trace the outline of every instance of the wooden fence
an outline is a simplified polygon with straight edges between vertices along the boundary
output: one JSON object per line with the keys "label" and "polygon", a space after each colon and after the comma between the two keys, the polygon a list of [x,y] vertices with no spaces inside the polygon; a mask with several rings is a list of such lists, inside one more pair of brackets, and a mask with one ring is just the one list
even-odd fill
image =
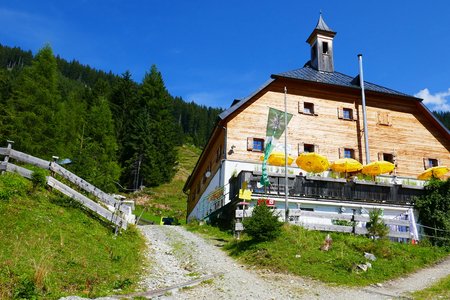
{"label": "wooden fence", "polygon": [[1,164],[0,169],[10,172],[15,172],[26,178],[32,179],[32,171],[22,167],[10,163],[8,159],[13,159],[25,163],[49,170],[61,176],[65,179],[79,187],[85,191],[95,196],[100,202],[99,204],[57,180],[51,176],[47,176],[47,184],[65,195],[74,199],[91,211],[101,216],[116,225],[126,229],[129,223],[134,223],[135,217],[132,213],[132,208],[127,205],[123,205],[121,201],[102,191],[83,179],[57,164],[57,163],[44,160],[10,148],[12,144],[8,144],[8,148],[0,148],[0,155],[6,156]]}
{"label": "wooden fence", "polygon": [[[357,214],[353,215],[335,213],[306,211],[298,209],[290,209],[289,212],[290,223],[302,226],[302,227],[313,230],[327,231],[349,233],[364,235],[368,233],[368,232],[364,224],[370,221],[369,216],[361,215]],[[411,237],[410,220],[405,220],[382,218],[383,222],[389,227],[388,237],[410,239]],[[251,217],[252,213],[252,210],[236,210],[235,216],[237,220],[241,220],[246,217]],[[334,220],[348,221],[348,225],[336,225],[331,222]],[[276,209],[274,213],[282,218],[284,217],[284,209]],[[242,230],[240,223],[236,223],[236,230]],[[329,221],[321,222],[317,222],[316,219],[323,219]]]}

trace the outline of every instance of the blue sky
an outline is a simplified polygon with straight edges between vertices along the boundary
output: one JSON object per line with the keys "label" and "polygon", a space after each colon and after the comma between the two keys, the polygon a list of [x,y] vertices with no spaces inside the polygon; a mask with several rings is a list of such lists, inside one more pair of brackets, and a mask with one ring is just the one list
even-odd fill
{"label": "blue sky", "polygon": [[450,67],[450,2],[445,0],[431,1],[282,1],[245,1],[241,0],[213,1],[196,0],[186,1],[87,0],[55,1],[12,0],[0,2],[0,43],[36,52],[48,42],[55,53],[68,60],[75,59],[94,68],[121,74],[127,70],[131,72],[135,81],[139,82],[154,63],[162,73],[166,85],[171,94],[204,105],[228,107],[233,100],[248,96],[274,74],[302,67],[309,58],[309,46],[305,41],[315,26],[321,9],[325,21],[337,34],[334,41],[335,70],[350,75],[358,75],[357,53],[363,53],[365,80],[422,98],[431,110],[450,110],[450,80],[448,75]]}

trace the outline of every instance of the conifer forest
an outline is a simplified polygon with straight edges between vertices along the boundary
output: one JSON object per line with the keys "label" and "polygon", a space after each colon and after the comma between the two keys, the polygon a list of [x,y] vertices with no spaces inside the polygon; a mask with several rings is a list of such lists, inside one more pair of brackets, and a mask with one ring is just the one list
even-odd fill
{"label": "conifer forest", "polygon": [[136,190],[141,186],[155,186],[171,180],[175,173],[177,164],[176,146],[186,143],[201,147],[205,145],[221,109],[202,106],[192,102],[188,103],[179,97],[172,96],[166,88],[161,74],[155,65],[150,67],[140,84],[132,80],[132,74],[128,72],[118,75],[94,69],[75,60],[69,62],[55,55],[48,44],[35,54],[16,47],[0,46],[0,146],[5,147],[7,139],[14,141],[13,149],[49,160],[58,155],[62,163],[70,161],[65,167],[100,188],[108,192]]}

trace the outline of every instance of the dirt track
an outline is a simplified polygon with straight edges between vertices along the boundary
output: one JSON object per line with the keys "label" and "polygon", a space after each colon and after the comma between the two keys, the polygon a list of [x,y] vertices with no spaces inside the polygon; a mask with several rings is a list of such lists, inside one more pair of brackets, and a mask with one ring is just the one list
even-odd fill
{"label": "dirt track", "polygon": [[[350,288],[334,287],[315,281],[295,276],[252,270],[241,265],[229,257],[221,250],[219,244],[204,239],[192,233],[186,231],[183,227],[165,226],[144,226],[140,228],[149,241],[149,256],[154,262],[153,270],[149,270],[149,274],[142,284],[146,290],[156,290],[172,286],[178,286],[178,288],[167,290],[157,298],[162,299],[381,299],[408,298],[408,293],[425,288],[437,280],[450,274],[450,257],[438,265],[420,271],[406,278],[383,283],[379,286],[372,286],[361,288]],[[209,278],[206,282],[188,287],[181,287],[185,283],[202,280],[202,278]]]}

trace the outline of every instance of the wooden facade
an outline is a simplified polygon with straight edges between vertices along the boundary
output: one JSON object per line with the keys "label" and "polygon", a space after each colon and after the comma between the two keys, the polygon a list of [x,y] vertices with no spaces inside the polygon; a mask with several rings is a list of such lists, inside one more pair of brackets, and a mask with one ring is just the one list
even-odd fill
{"label": "wooden facade", "polygon": [[[349,155],[364,164],[367,164],[364,136],[363,111],[361,101],[361,90],[356,79],[334,71],[332,63],[323,70],[311,63],[319,55],[332,55],[334,32],[329,29],[320,17],[318,24],[308,40],[312,48],[312,59],[301,69],[276,75],[262,88],[249,97],[233,104],[229,109],[220,115],[216,126],[193,172],[186,183],[184,191],[188,193],[188,215],[192,212],[206,192],[211,189],[210,183],[213,177],[217,179],[219,185],[226,186],[230,179],[230,172],[224,169],[224,162],[233,162],[258,164],[263,153],[269,108],[273,108],[284,111],[284,100],[286,88],[287,112],[293,115],[286,131],[290,154],[295,157],[304,151],[320,153],[332,161]],[[430,163],[450,166],[450,133],[425,107],[420,99],[373,84],[367,83],[369,87],[365,93],[370,161],[387,160],[396,164],[395,176],[415,178],[428,167]],[[319,43],[326,43],[327,51],[323,50],[324,45]],[[285,141],[283,133],[279,141]],[[308,74],[300,76],[296,74]]]}
{"label": "wooden facade", "polygon": [[[236,146],[233,154],[228,157],[234,160],[259,162],[260,153],[247,150],[247,137],[265,138],[268,110],[270,106],[284,111],[284,95],[283,90],[286,85],[288,91],[287,100],[287,111],[294,115],[288,126],[288,143],[291,147],[291,155],[296,156],[302,152],[302,147],[306,144],[315,146],[315,151],[327,157],[332,161],[339,159],[343,156],[342,149],[353,149],[355,158],[365,164],[365,152],[363,132],[362,111],[359,91],[350,91],[351,93],[330,88],[325,92],[318,87],[311,87],[308,83],[279,80],[272,83],[244,108],[239,110],[226,124],[228,133],[227,144]],[[383,154],[392,155],[395,160],[397,176],[415,177],[428,167],[424,162],[429,158],[438,160],[440,165],[450,165],[450,140],[443,130],[431,123],[417,105],[418,100],[367,93],[366,97],[368,129],[370,160],[374,161],[383,160]],[[308,114],[299,111],[305,103],[310,103],[314,105],[314,113]],[[342,112],[345,108],[351,112],[350,118],[342,118]],[[280,140],[284,139],[283,135]]]}

